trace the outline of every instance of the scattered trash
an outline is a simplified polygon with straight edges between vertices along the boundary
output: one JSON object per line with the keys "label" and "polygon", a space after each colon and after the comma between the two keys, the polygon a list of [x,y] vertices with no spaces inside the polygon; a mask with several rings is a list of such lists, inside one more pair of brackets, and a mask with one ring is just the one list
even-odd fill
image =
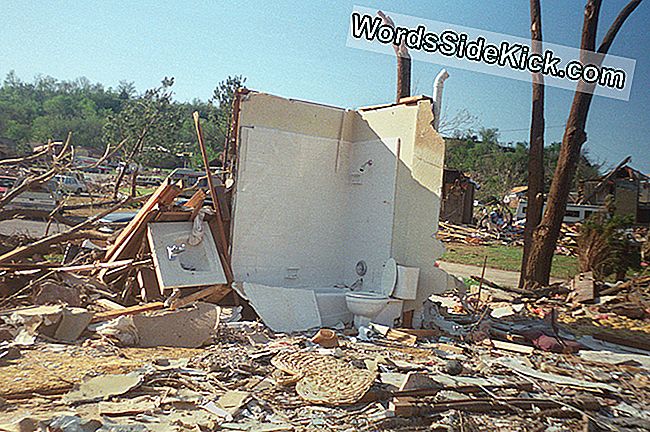
{"label": "scattered trash", "polygon": [[338,339],[336,334],[333,330],[327,329],[320,329],[314,336],[311,341],[325,348],[334,348],[338,346]]}
{"label": "scattered trash", "polygon": [[63,401],[70,404],[102,400],[112,396],[122,395],[142,383],[143,377],[143,373],[133,372],[128,374],[112,375],[103,375],[91,378],[81,383],[77,389],[73,390],[64,396]]}

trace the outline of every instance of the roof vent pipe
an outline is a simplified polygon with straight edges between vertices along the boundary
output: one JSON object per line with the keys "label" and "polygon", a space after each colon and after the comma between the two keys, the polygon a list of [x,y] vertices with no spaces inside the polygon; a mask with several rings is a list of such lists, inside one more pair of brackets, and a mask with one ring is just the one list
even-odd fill
{"label": "roof vent pipe", "polygon": [[438,74],[434,80],[433,95],[434,124],[435,130],[438,130],[440,119],[441,112],[443,91],[444,85],[445,80],[449,77],[449,73],[443,68]]}

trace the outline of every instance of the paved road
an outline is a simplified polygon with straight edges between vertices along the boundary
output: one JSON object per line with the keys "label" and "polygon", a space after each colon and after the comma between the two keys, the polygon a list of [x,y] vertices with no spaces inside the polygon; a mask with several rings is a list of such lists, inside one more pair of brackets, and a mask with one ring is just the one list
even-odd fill
{"label": "paved road", "polygon": [[[29,237],[37,239],[44,236],[47,222],[29,220],[15,219],[11,219],[0,221],[0,234],[3,235],[10,236],[16,234],[27,234]],[[54,221],[50,227],[49,234],[52,234],[67,230],[69,227]]]}
{"label": "paved road", "polygon": [[[486,268],[485,278],[499,285],[507,287],[518,287],[519,272],[506,271],[504,270],[490,268]],[[440,267],[441,268],[449,273],[462,278],[468,278],[473,275],[480,276],[482,271],[482,267],[463,264],[439,261]],[[559,282],[563,279],[555,278],[551,278],[551,282]]]}

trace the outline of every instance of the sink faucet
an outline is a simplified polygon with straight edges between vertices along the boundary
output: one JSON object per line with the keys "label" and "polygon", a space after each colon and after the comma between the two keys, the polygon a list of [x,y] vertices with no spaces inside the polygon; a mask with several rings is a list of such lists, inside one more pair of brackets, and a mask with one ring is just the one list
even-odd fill
{"label": "sink faucet", "polygon": [[168,258],[171,261],[175,260],[176,256],[186,251],[186,247],[185,243],[181,243],[180,245],[178,244],[167,245],[166,250],[167,248]]}

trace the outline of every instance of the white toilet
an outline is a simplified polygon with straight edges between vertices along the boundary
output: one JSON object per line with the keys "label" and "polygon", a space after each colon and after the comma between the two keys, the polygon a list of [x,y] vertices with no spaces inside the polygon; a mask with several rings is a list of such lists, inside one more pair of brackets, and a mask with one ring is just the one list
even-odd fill
{"label": "white toilet", "polygon": [[354,316],[354,323],[355,327],[366,326],[388,305],[390,297],[396,285],[398,272],[396,263],[393,258],[389,258],[384,267],[379,288],[377,292],[365,291],[352,291],[346,294],[346,299],[347,307]]}

